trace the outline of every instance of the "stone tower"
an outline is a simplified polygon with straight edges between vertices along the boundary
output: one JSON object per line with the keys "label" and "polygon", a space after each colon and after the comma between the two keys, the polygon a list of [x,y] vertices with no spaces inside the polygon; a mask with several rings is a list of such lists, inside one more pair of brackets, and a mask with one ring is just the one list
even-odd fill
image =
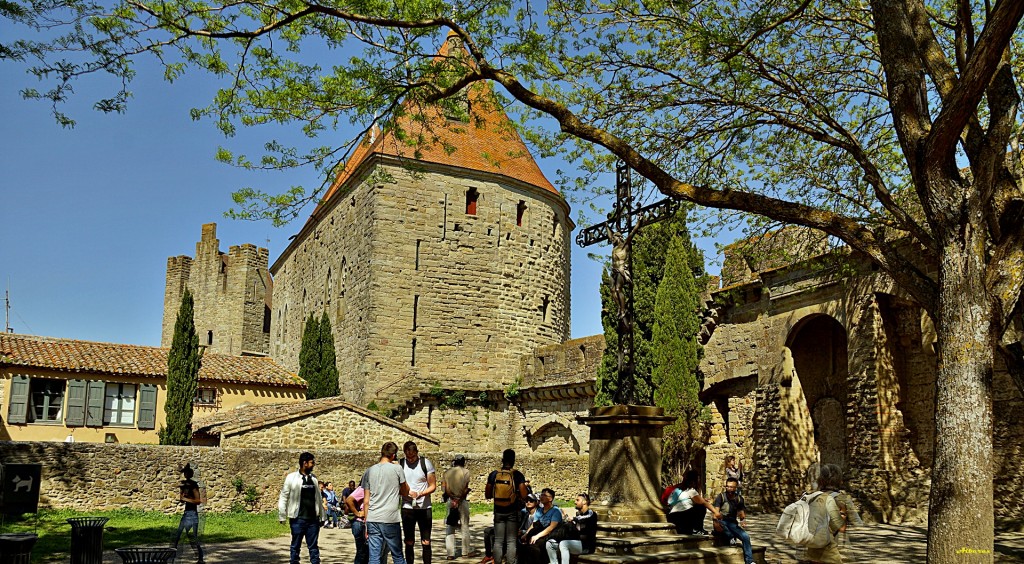
{"label": "stone tower", "polygon": [[251,244],[230,247],[227,254],[220,252],[215,223],[202,225],[201,240],[197,243],[195,257],[179,256],[168,258],[161,346],[170,347],[182,293],[187,286],[193,294],[195,304],[194,317],[200,344],[207,347],[210,352],[235,355],[265,355],[269,353],[271,279],[268,270],[268,250]]}
{"label": "stone tower", "polygon": [[[502,389],[520,374],[520,359],[540,345],[560,343],[569,337],[570,235],[573,227],[567,203],[543,175],[506,115],[490,101],[490,93],[481,87],[467,95],[468,119],[464,122],[430,109],[422,122],[403,117],[401,137],[393,127],[370,135],[356,150],[311,217],[272,266],[274,288],[271,355],[286,368],[296,371],[305,318],[327,312],[333,327],[343,396],[357,404],[397,402],[435,383],[472,387]],[[407,140],[419,136],[440,141],[413,147]]]}

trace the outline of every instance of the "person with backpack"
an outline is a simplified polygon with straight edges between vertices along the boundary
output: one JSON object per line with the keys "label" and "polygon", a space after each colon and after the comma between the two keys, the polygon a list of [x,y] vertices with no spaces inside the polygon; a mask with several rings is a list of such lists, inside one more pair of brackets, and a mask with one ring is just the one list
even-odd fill
{"label": "person with backpack", "polygon": [[840,491],[842,479],[842,471],[836,464],[822,464],[817,467],[817,472],[816,480],[813,475],[814,465],[807,473],[813,489],[821,493],[809,502],[811,518],[823,524],[827,518],[828,535],[824,535],[824,542],[812,542],[806,545],[805,559],[815,563],[834,564],[843,564],[836,535],[845,530],[847,525],[846,514],[837,501]]}
{"label": "person with backpack", "polygon": [[436,473],[434,465],[425,457],[419,457],[416,442],[408,441],[403,446],[404,457],[400,462],[404,472],[409,491],[403,498],[401,517],[405,546],[405,559],[408,564],[415,564],[414,549],[416,528],[419,528],[422,550],[423,564],[431,564],[432,558],[431,542],[432,512],[430,496],[437,488]]}
{"label": "person with backpack", "polygon": [[730,539],[739,539],[742,544],[745,564],[754,564],[754,560],[750,538],[744,527],[746,518],[743,496],[738,493],[739,483],[735,478],[729,478],[726,483],[726,490],[715,498],[713,506],[721,518],[715,520],[720,524],[726,537]]}
{"label": "person with backpack", "polygon": [[525,476],[514,468],[516,454],[513,449],[507,449],[503,452],[501,467],[488,475],[485,491],[485,498],[494,502],[494,541],[493,550],[494,564],[501,564],[503,558],[510,564],[516,564],[516,539],[519,526],[519,513],[528,494]]}

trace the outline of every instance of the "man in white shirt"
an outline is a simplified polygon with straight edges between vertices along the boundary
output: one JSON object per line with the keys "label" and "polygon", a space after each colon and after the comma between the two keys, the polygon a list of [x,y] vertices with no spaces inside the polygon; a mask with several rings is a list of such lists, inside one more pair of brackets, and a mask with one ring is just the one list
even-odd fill
{"label": "man in white shirt", "polygon": [[287,475],[279,498],[279,519],[282,524],[288,518],[291,530],[290,564],[299,564],[299,556],[302,540],[305,538],[311,564],[320,564],[318,541],[320,525],[324,518],[324,513],[318,481],[312,471],[315,464],[314,456],[308,452],[302,452],[299,457],[299,470]]}
{"label": "man in white shirt", "polygon": [[418,456],[418,449],[415,442],[409,441],[402,446],[405,457],[401,462],[409,491],[408,495],[404,496],[401,512],[401,517],[405,546],[405,559],[408,564],[414,564],[415,529],[419,527],[422,549],[423,564],[431,564],[432,557],[431,542],[432,513],[430,496],[437,488],[435,466],[427,458]]}

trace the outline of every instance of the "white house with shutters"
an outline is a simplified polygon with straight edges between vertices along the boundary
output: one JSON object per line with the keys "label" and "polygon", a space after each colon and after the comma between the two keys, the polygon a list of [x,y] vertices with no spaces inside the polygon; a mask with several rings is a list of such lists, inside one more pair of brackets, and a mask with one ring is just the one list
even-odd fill
{"label": "white house with shutters", "polygon": [[[168,348],[94,342],[13,334],[0,334],[0,440],[27,441],[82,441],[87,442],[158,443],[158,430],[164,425]],[[198,391],[194,400],[194,417],[202,417],[242,406],[305,400],[306,383],[266,357],[211,354],[203,355]]]}

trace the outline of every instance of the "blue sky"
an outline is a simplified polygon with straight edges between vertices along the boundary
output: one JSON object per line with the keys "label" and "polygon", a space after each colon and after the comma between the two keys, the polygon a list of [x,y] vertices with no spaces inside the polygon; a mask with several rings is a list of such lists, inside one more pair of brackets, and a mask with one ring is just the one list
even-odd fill
{"label": "blue sky", "polygon": [[[200,76],[189,76],[169,85],[155,68],[143,66],[132,88],[134,96],[125,115],[102,114],[89,108],[93,84],[86,82],[77,86],[78,95],[66,109],[78,122],[74,130],[57,126],[46,104],[22,100],[18,90],[35,84],[18,64],[0,63],[0,167],[0,287],[11,290],[10,324],[16,333],[159,346],[166,262],[168,256],[193,255],[202,223],[217,222],[221,249],[248,242],[269,248],[272,263],[301,226],[301,219],[277,229],[268,222],[242,222],[221,216],[232,205],[230,192],[247,185],[278,193],[293,185],[318,186],[321,180],[312,168],[270,173],[245,171],[214,161],[218,145],[238,152],[256,153],[269,138],[298,138],[298,127],[239,130],[238,136],[225,139],[210,121],[192,122],[188,109],[207,105],[217,85]],[[584,250],[572,244],[572,337],[582,337],[600,332],[598,285],[601,265],[587,257],[587,252],[605,252],[605,247]],[[541,167],[551,181],[564,162],[540,162]],[[342,143],[355,133],[339,131],[331,133]]]}

